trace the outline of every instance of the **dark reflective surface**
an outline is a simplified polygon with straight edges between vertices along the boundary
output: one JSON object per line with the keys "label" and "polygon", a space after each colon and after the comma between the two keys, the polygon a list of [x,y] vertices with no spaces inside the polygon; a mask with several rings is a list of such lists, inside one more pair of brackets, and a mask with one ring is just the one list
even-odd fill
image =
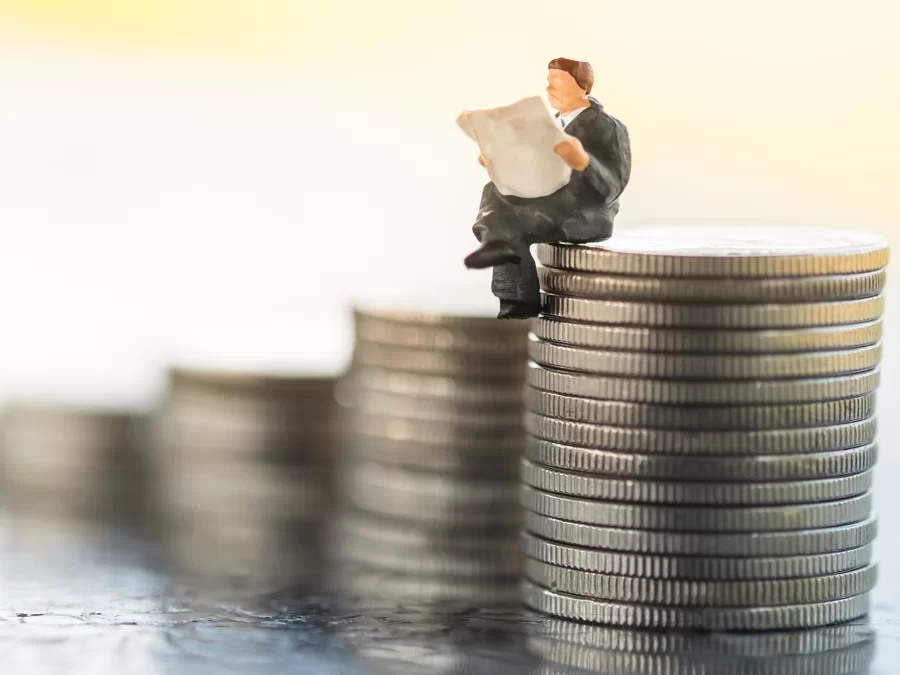
{"label": "dark reflective surface", "polygon": [[900,469],[889,461],[881,465],[877,485],[883,525],[877,547],[883,570],[870,619],[851,626],[782,634],[742,635],[699,635],[607,629],[541,617],[516,607],[491,607],[474,599],[454,602],[400,599],[390,585],[374,586],[380,592],[340,598],[327,592],[291,591],[258,594],[251,588],[225,584],[216,589],[173,580],[161,571],[154,548],[128,534],[95,527],[81,520],[4,521],[0,570],[0,638],[9,672],[256,673],[265,671],[295,673],[696,673],[867,673],[881,675],[896,673],[900,655],[900,634],[896,613],[900,584],[895,573],[900,526],[891,516]]}

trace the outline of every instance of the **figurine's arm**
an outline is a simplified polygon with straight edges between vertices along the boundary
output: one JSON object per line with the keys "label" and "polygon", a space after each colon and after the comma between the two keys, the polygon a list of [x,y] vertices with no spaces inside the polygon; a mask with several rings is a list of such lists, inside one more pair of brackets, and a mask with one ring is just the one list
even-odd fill
{"label": "figurine's arm", "polygon": [[630,172],[630,153],[628,136],[624,126],[611,119],[607,123],[597,124],[596,135],[588,140],[589,164],[584,170],[584,178],[608,203],[619,197],[628,181]]}
{"label": "figurine's arm", "polygon": [[572,136],[559,143],[554,149],[573,170],[582,173],[586,181],[608,202],[615,200],[620,195],[628,181],[630,164],[627,134],[624,127],[613,121],[609,125],[600,123],[596,124],[586,149],[578,137]]}

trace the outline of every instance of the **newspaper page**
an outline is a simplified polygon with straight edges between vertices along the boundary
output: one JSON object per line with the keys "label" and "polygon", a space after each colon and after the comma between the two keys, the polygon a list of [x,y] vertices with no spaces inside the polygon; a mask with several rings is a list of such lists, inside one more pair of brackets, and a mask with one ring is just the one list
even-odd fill
{"label": "newspaper page", "polygon": [[547,195],[568,184],[572,171],[552,149],[567,136],[539,95],[503,107],[465,111],[457,119],[457,123],[465,133],[475,140],[484,158],[489,176],[501,194],[529,198]]}

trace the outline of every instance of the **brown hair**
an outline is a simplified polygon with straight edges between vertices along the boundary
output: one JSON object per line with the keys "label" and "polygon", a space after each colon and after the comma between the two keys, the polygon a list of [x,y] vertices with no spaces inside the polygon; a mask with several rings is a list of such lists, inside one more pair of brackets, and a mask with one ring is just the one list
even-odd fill
{"label": "brown hair", "polygon": [[548,69],[555,69],[562,70],[570,74],[575,80],[578,85],[584,90],[586,95],[590,93],[594,82],[594,75],[591,65],[585,61],[579,61],[560,57],[552,60],[548,65]]}

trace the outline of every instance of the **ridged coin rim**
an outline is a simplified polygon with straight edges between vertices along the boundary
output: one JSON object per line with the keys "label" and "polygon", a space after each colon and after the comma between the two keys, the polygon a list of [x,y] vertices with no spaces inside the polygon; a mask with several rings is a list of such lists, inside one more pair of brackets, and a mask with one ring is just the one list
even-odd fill
{"label": "ridged coin rim", "polygon": [[541,340],[562,344],[599,349],[680,353],[758,353],[765,354],[783,352],[824,351],[850,348],[873,344],[881,340],[883,332],[882,320],[843,325],[789,329],[727,330],[645,327],[579,323],[548,316],[540,316],[532,321],[532,331]]}
{"label": "ridged coin rim", "polygon": [[644,505],[600,501],[548,493],[523,484],[520,489],[520,504],[528,511],[570,522],[624,529],[703,533],[726,532],[752,532],[800,530],[834,527],[864,520],[870,515],[872,504],[872,492],[838,501],[810,504],[797,504],[787,508],[783,506],[759,506],[711,508],[700,506]]}
{"label": "ridged coin rim", "polygon": [[692,406],[659,405],[610,400],[604,400],[553,393],[527,387],[525,394],[525,407],[529,411],[549,417],[593,424],[617,426],[674,429],[735,430],[739,429],[756,430],[803,427],[831,426],[864,420],[875,414],[875,394],[870,394],[834,401],[799,404],[777,404],[762,406],[728,406],[722,405]]}
{"label": "ridged coin rim", "polygon": [[659,632],[640,629],[611,627],[580,623],[547,617],[541,624],[537,635],[546,639],[587,648],[644,654],[702,653],[757,658],[825,653],[863,644],[874,644],[877,636],[875,630],[866,625],[848,624],[818,628],[812,630],[740,634],[707,634],[684,632]]}
{"label": "ridged coin rim", "polygon": [[871,544],[877,536],[878,520],[865,506],[848,523],[832,526],[819,526],[807,529],[753,532],[753,537],[743,532],[721,532],[655,531],[573,522],[527,510],[524,515],[523,528],[547,540],[588,548],[644,554],[731,557],[752,557],[814,555],[848,550]]}
{"label": "ridged coin rim", "polygon": [[874,467],[878,453],[878,443],[831,452],[788,455],[753,455],[733,457],[723,456],[673,456],[619,452],[565,445],[528,436],[525,447],[525,457],[538,464],[584,473],[593,473],[621,477],[749,482],[758,481],[795,480],[844,476],[862,472]]}
{"label": "ridged coin rim", "polygon": [[720,581],[664,579],[616,576],[559,567],[526,557],[525,572],[527,578],[538,585],[572,595],[619,602],[664,606],[726,607],[730,608],[776,606],[820,603],[852,597],[871,591],[877,582],[878,565],[874,562],[862,568],[843,573],[813,577],[789,579]]}
{"label": "ridged coin rim", "polygon": [[568,445],[653,454],[770,455],[836,451],[866,445],[875,440],[877,428],[876,417],[841,425],[791,429],[722,431],[718,430],[701,430],[697,431],[619,427],[568,421],[526,412],[524,416],[526,432],[538,438]]}
{"label": "ridged coin rim", "polygon": [[834,601],[802,605],[791,605],[778,607],[716,608],[659,607],[597,600],[556,592],[526,581],[521,584],[520,598],[527,607],[549,615],[586,622],[630,627],[750,631],[809,628],[831,625],[860,618],[868,613],[870,605],[869,593]]}
{"label": "ridged coin rim", "polygon": [[[867,242],[827,248],[820,245],[819,241],[828,241],[843,233],[828,229],[804,228],[804,239],[809,238],[803,249],[780,246],[785,236],[782,227],[752,227],[752,235],[762,244],[768,236],[774,241],[770,247],[747,246],[743,241],[749,228],[721,226],[684,226],[668,228],[636,226],[607,243],[581,245],[563,244],[542,244],[537,247],[538,260],[546,266],[574,270],[643,276],[688,277],[786,277],[849,274],[884,268],[889,260],[889,246],[883,238],[855,232],[844,234],[849,238],[869,237]],[[627,238],[654,242],[655,246],[649,249],[639,244],[628,251]],[[691,248],[682,242],[707,242],[711,232],[714,240],[707,246]],[[667,231],[677,235],[677,239],[667,240]]]}
{"label": "ridged coin rim", "polygon": [[871,469],[854,475],[814,480],[742,483],[730,482],[647,480],[601,476],[542,466],[524,458],[521,462],[520,476],[524,484],[546,492],[597,500],[647,504],[702,505],[771,505],[806,504],[836,501],[865,493],[873,486],[873,473]]}
{"label": "ridged coin rim", "polygon": [[532,334],[529,341],[528,357],[538,364],[576,372],[650,379],[747,380],[770,379],[792,379],[845,374],[871,370],[880,364],[882,353],[882,343],[850,349],[824,352],[809,352],[793,354],[666,354],[587,349],[541,341]]}
{"label": "ridged coin rim", "polygon": [[872,544],[848,550],[814,555],[764,557],[726,557],[646,555],[584,548],[549,541],[527,532],[522,532],[522,551],[526,557],[559,567],[616,576],[707,581],[766,580],[814,577],[847,572],[865,567],[872,560],[873,548]]}
{"label": "ridged coin rim", "polygon": [[723,405],[803,403],[848,398],[876,391],[880,383],[881,370],[877,368],[867,371],[834,377],[780,380],[731,381],[626,378],[564,371],[529,361],[526,370],[527,384],[537,389],[567,395],[608,400],[681,405],[719,404]]}
{"label": "ridged coin rim", "polygon": [[550,293],[585,298],[620,300],[727,303],[774,303],[848,300],[875,296],[883,291],[886,281],[886,270],[882,269],[859,273],[801,277],[744,279],[738,278],[715,279],[688,277],[655,277],[589,273],[545,267],[538,268],[541,288]]}
{"label": "ridged coin rim", "polygon": [[866,298],[833,302],[777,304],[773,303],[745,305],[735,304],[719,304],[655,303],[576,298],[541,292],[541,310],[543,314],[576,321],[605,324],[697,328],[744,328],[751,329],[811,327],[858,323],[876,320],[884,313],[884,295]]}

